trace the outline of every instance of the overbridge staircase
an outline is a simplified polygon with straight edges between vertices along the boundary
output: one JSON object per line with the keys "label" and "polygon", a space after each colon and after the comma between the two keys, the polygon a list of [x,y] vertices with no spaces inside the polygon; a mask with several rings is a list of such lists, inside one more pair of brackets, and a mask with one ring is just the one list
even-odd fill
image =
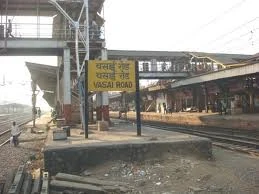
{"label": "overbridge staircase", "polygon": [[144,105],[145,109],[145,112],[154,112],[156,109],[156,101],[154,100],[148,100],[144,102],[146,103]]}

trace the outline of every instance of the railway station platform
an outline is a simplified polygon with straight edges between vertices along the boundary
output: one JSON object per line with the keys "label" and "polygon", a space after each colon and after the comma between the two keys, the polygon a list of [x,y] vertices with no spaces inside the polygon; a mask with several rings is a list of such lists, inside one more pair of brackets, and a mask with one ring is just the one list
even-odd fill
{"label": "railway station platform", "polygon": [[204,158],[208,158],[212,156],[212,148],[211,141],[208,139],[190,135],[174,132],[164,131],[147,127],[142,127],[142,136],[137,136],[136,127],[135,125],[126,121],[121,121],[114,119],[116,120],[112,120],[113,126],[107,131],[97,131],[96,125],[90,125],[89,138],[85,139],[81,129],[77,128],[71,128],[71,136],[64,140],[53,141],[53,130],[49,131],[44,150],[44,168],[52,174],[56,174],[57,172],[74,173],[79,173],[91,166],[100,165],[110,161],[118,161],[118,160],[131,162],[138,161],[143,161],[153,159],[161,159],[170,157],[172,158],[176,155],[191,155]]}
{"label": "railway station platform", "polygon": [[[141,119],[144,121],[149,121],[164,122],[169,123],[174,125],[187,126],[192,126],[215,127],[235,129],[242,130],[259,130],[259,114],[249,114],[227,115],[220,115],[217,113],[202,113],[192,112],[194,113],[186,112],[171,113],[166,114],[150,112],[141,112]],[[131,120],[135,120],[136,112],[127,112],[127,119]],[[118,112],[110,112],[110,116],[113,118],[118,118],[119,114]],[[124,113],[121,117],[125,117]]]}

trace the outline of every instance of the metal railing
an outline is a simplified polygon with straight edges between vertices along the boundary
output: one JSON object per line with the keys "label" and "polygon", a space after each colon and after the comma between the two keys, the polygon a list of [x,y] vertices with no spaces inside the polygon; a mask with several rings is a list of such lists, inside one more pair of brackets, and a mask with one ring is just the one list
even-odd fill
{"label": "metal railing", "polygon": [[[36,39],[45,38],[64,40],[75,40],[75,30],[72,28],[67,27],[65,28],[57,28],[52,24],[48,24],[26,23],[12,23],[12,26],[11,33],[8,33],[8,24],[3,23],[1,24],[0,25],[0,39],[9,38],[22,38],[32,38]],[[101,27],[100,30],[95,30],[91,28],[89,30],[89,34],[90,40],[103,40],[104,38],[104,31]],[[85,34],[84,29],[86,28],[82,25],[81,27],[80,25],[80,30],[84,36]]]}
{"label": "metal railing", "polygon": [[187,63],[186,65],[182,64],[175,65],[170,62],[166,63],[167,64],[159,62],[155,64],[141,63],[139,65],[139,71],[142,72],[190,72],[193,70]]}
{"label": "metal railing", "polygon": [[197,65],[186,62],[184,64],[184,62],[176,64],[175,63],[170,61],[164,62],[162,62],[158,61],[157,63],[153,64],[150,62],[139,62],[139,71],[142,72],[162,72],[166,73],[170,72],[175,73],[186,72],[186,73],[190,72],[200,74],[198,73],[202,73],[209,72],[218,71],[218,69],[211,66],[209,66],[209,64],[204,67],[200,65]]}

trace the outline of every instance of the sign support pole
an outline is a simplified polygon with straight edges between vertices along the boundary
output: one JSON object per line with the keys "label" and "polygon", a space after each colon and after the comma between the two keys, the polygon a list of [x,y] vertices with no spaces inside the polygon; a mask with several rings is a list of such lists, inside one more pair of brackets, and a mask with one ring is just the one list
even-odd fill
{"label": "sign support pole", "polygon": [[85,104],[84,108],[85,114],[84,113],[85,117],[85,138],[88,138],[88,128],[89,112],[88,96],[88,62],[86,59],[85,64],[85,69],[84,67],[85,71],[85,91],[84,106]]}
{"label": "sign support pole", "polygon": [[139,79],[139,70],[138,61],[136,61],[135,64],[135,75],[136,93],[135,98],[136,114],[137,130],[137,136],[141,136],[141,123],[140,106],[140,96]]}

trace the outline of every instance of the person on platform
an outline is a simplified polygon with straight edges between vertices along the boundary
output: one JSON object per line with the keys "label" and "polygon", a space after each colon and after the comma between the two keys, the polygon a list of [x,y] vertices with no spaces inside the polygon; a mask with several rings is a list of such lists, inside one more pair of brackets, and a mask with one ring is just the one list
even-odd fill
{"label": "person on platform", "polygon": [[12,124],[11,130],[12,142],[16,148],[17,145],[18,147],[19,141],[18,137],[19,137],[21,133],[21,132],[18,126],[17,127],[15,120]]}
{"label": "person on platform", "polygon": [[227,113],[227,103],[224,99],[222,102],[222,110],[224,113],[225,116]]}
{"label": "person on platform", "polygon": [[167,110],[166,103],[163,103],[164,113],[165,115],[167,112]]}
{"label": "person on platform", "polygon": [[222,103],[220,99],[217,104],[217,109],[220,115],[222,115]]}
{"label": "person on platform", "polygon": [[38,112],[38,116],[40,119],[41,115],[41,109],[39,107]]}
{"label": "person on platform", "polygon": [[13,38],[15,37],[12,35],[12,26],[11,19],[9,19],[8,21],[7,32],[6,30],[7,39],[9,36]]}

